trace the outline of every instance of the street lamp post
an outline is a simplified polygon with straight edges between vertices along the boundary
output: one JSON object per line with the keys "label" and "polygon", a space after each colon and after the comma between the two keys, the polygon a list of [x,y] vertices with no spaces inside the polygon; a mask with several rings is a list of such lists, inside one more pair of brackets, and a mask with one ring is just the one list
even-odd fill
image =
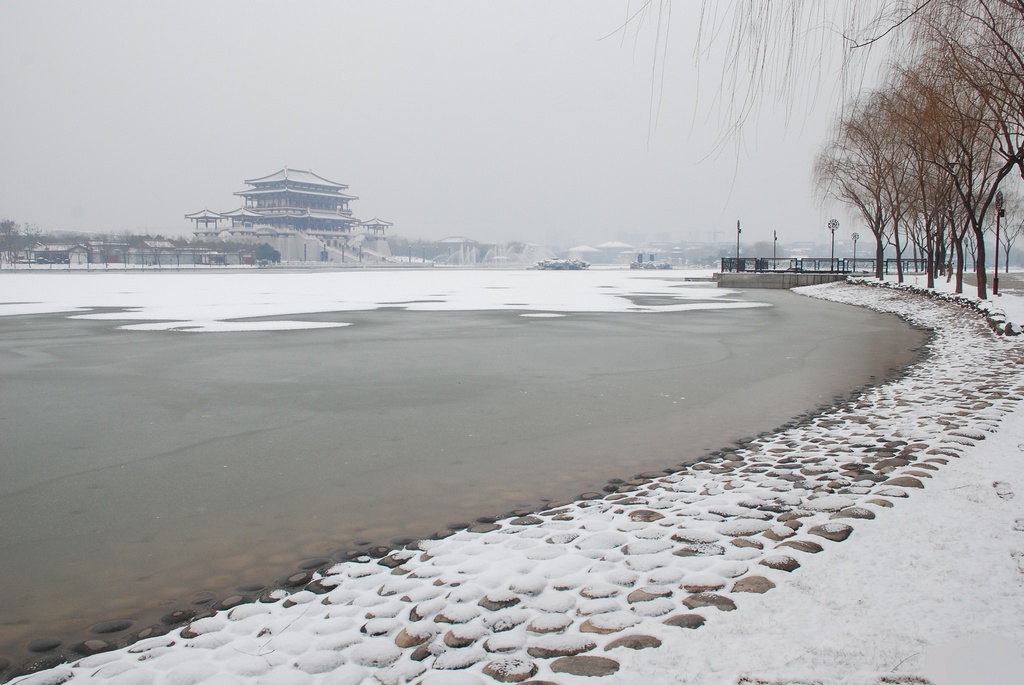
{"label": "street lamp post", "polygon": [[997,210],[996,215],[995,264],[994,262],[993,296],[998,296],[999,278],[999,258],[1000,236],[1000,221],[1001,217],[1005,216],[1004,204],[1004,200],[1002,191],[998,191],[995,198],[995,205]]}
{"label": "street lamp post", "polygon": [[855,232],[851,236],[854,244],[853,257],[853,271],[856,272],[856,262],[857,242],[859,239],[859,233]]}
{"label": "street lamp post", "polygon": [[830,260],[831,264],[830,266],[831,270],[835,271],[835,234],[839,227],[839,221],[833,218],[829,220],[827,225],[831,232],[831,255]]}
{"label": "street lamp post", "polygon": [[736,255],[736,263],[735,267],[737,272],[739,271],[740,241],[741,228],[740,227],[740,220],[737,220],[737,232]]}
{"label": "street lamp post", "polygon": [[[777,240],[778,242],[777,230],[773,230],[773,262],[777,257]],[[774,263],[773,266],[774,269]]]}

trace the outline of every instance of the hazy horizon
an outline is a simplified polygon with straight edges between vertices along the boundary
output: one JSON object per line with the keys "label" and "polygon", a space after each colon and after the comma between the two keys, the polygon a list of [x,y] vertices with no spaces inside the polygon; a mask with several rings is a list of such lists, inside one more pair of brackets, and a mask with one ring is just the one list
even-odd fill
{"label": "hazy horizon", "polygon": [[746,130],[745,142],[714,154],[721,127],[713,114],[720,74],[713,59],[695,65],[693,39],[698,6],[673,6],[668,45],[658,43],[652,19],[616,34],[635,7],[616,2],[441,2],[241,3],[32,2],[17,0],[0,5],[0,90],[4,95],[0,215],[47,231],[144,232],[186,237],[193,226],[183,215],[203,209],[225,212],[239,207],[245,181],[286,167],[307,170],[349,186],[356,218],[393,221],[393,233],[413,240],[465,235],[483,242],[525,241],[557,247],[608,241],[729,241],[741,219],[744,244],[770,240],[778,230],[780,242],[829,240],[826,222],[834,214],[844,221],[837,240],[858,229],[844,212],[820,205],[810,186],[810,166],[832,118],[824,105],[790,120],[769,109]]}

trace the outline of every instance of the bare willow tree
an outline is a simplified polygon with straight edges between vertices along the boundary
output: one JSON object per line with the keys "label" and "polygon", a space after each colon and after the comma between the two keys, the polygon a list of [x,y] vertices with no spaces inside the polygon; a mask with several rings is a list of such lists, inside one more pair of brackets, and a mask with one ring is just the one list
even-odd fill
{"label": "bare willow tree", "polygon": [[[782,100],[791,104],[800,93],[831,94],[839,107],[861,91],[866,74],[882,54],[893,63],[911,63],[938,38],[955,46],[972,46],[970,57],[992,70],[992,83],[999,81],[1008,97],[1024,98],[1020,88],[1020,77],[1024,70],[1024,3],[1020,0],[774,0],[749,0],[727,3],[702,0],[697,57],[715,54],[725,58],[720,85],[731,116],[724,123],[732,131],[757,112],[765,99]],[[657,10],[659,30],[669,22],[672,0],[647,1],[637,16]],[[827,59],[834,56],[838,65]]]}
{"label": "bare willow tree", "polygon": [[994,146],[996,153],[1013,165],[1024,175],[1024,3],[1019,0],[933,0],[914,27],[911,43],[917,54],[941,53],[945,58],[943,63],[951,77],[966,83],[984,102],[995,139]]}
{"label": "bare willow tree", "polygon": [[847,116],[838,123],[830,141],[815,158],[814,177],[822,193],[854,208],[860,215],[875,240],[875,277],[883,278],[884,252],[893,218],[883,190],[889,171],[891,151],[886,149],[884,125],[876,116],[879,95],[859,99],[849,107]]}
{"label": "bare willow tree", "polygon": [[934,174],[916,129],[920,117],[919,102],[893,85],[859,97],[846,107],[829,143],[815,161],[815,179],[821,194],[855,207],[874,237],[876,244],[876,277],[883,278],[883,261],[886,248],[891,247],[895,250],[898,281],[904,281],[903,252],[909,246],[919,249],[927,259],[929,278],[933,278],[933,268],[938,242],[935,228],[942,224],[935,220],[934,203],[940,195],[934,191]]}
{"label": "bare willow tree", "polygon": [[935,277],[945,269],[948,240],[952,232],[947,230],[947,206],[952,199],[952,186],[946,176],[935,167],[935,137],[930,130],[935,110],[931,91],[919,69],[894,67],[884,100],[895,143],[907,177],[910,208],[907,213],[909,218],[905,226],[908,237],[925,257],[928,287],[934,287]]}
{"label": "bare willow tree", "polygon": [[940,56],[933,55],[910,68],[894,64],[884,100],[897,137],[906,169],[915,186],[916,224],[920,225],[927,251],[929,288],[934,286],[934,276],[946,259],[947,244],[956,256],[956,292],[963,292],[964,239],[972,224],[966,217],[977,208],[972,201],[964,203],[957,190],[972,189],[963,195],[969,200],[975,197],[973,176],[969,172],[971,155],[976,157],[991,145],[991,138],[978,132],[984,129],[977,117],[956,104],[969,96],[970,88],[949,76],[949,69],[942,66]]}
{"label": "bare willow tree", "polygon": [[968,78],[970,63],[962,58],[967,46],[959,46],[954,51],[947,44],[945,58],[937,62],[942,65],[953,63],[953,67],[934,70],[933,84],[937,109],[936,128],[942,142],[937,148],[936,165],[947,173],[971,230],[976,247],[976,269],[978,297],[987,298],[986,250],[985,235],[987,231],[986,218],[990,216],[1001,181],[1018,167],[1021,151],[1014,136],[1009,134],[1007,100],[984,86],[985,76],[975,73]]}
{"label": "bare willow tree", "polygon": [[[893,33],[907,33],[901,29],[920,11],[917,4],[900,0],[748,0],[725,3],[703,0],[697,39],[697,61],[718,57],[724,65],[718,87],[719,118],[722,123],[723,140],[742,131],[747,121],[757,116],[765,102],[781,103],[790,114],[799,102],[815,104],[824,102],[841,108],[862,91],[866,76],[878,61],[879,49],[893,41],[883,41]],[[662,26],[669,15],[673,0],[659,0],[658,27]]]}
{"label": "bare willow tree", "polygon": [[896,258],[897,276],[900,283],[904,282],[904,269],[903,254],[912,233],[911,228],[915,222],[918,198],[914,159],[916,150],[914,137],[907,135],[904,110],[907,102],[892,89],[879,90],[875,98],[875,109],[872,114],[875,119],[874,127],[884,137],[879,143],[887,156],[884,176],[881,185],[882,195],[893,220],[888,242],[893,248]]}
{"label": "bare willow tree", "polygon": [[[963,290],[963,237],[969,228],[980,297],[986,296],[984,218],[1000,181],[1013,167],[1013,162],[999,153],[994,143],[996,118],[985,96],[964,80],[950,77],[951,71],[941,66],[942,55],[934,55],[925,65],[900,71],[882,88],[861,96],[845,109],[833,139],[817,162],[815,176],[822,193],[856,207],[876,240],[876,276],[882,278],[881,259],[887,245],[895,249],[898,279],[903,281],[902,254],[907,242],[913,243],[916,229],[922,234],[915,241],[923,247],[928,259],[929,285],[934,285],[934,266],[939,238],[937,228],[951,221],[959,221],[948,232],[957,255],[957,290]],[[960,212],[944,206],[951,202],[959,205]]]}

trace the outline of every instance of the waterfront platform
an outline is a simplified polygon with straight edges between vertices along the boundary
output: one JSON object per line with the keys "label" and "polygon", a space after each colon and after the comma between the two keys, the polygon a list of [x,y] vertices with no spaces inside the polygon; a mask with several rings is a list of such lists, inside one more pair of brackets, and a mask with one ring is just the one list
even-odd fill
{"label": "waterfront platform", "polygon": [[815,273],[797,272],[722,272],[714,275],[719,287],[726,288],[753,289],[790,289],[796,287],[820,284],[846,280],[847,274],[822,272]]}

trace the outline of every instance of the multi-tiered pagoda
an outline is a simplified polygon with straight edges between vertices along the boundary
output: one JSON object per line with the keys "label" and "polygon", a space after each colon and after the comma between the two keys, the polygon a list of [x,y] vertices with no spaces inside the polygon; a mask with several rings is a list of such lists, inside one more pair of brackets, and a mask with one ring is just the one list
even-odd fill
{"label": "multi-tiered pagoda", "polygon": [[349,186],[328,180],[310,171],[299,171],[287,167],[270,175],[244,181],[251,188],[233,193],[243,198],[244,204],[233,211],[218,213],[205,210],[184,216],[195,223],[195,234],[199,237],[209,237],[225,229],[220,225],[220,221],[231,221],[229,231],[235,234],[254,233],[267,228],[280,232],[295,231],[329,241],[350,233],[353,227],[361,222],[352,216],[349,202],[358,198],[344,192]]}

